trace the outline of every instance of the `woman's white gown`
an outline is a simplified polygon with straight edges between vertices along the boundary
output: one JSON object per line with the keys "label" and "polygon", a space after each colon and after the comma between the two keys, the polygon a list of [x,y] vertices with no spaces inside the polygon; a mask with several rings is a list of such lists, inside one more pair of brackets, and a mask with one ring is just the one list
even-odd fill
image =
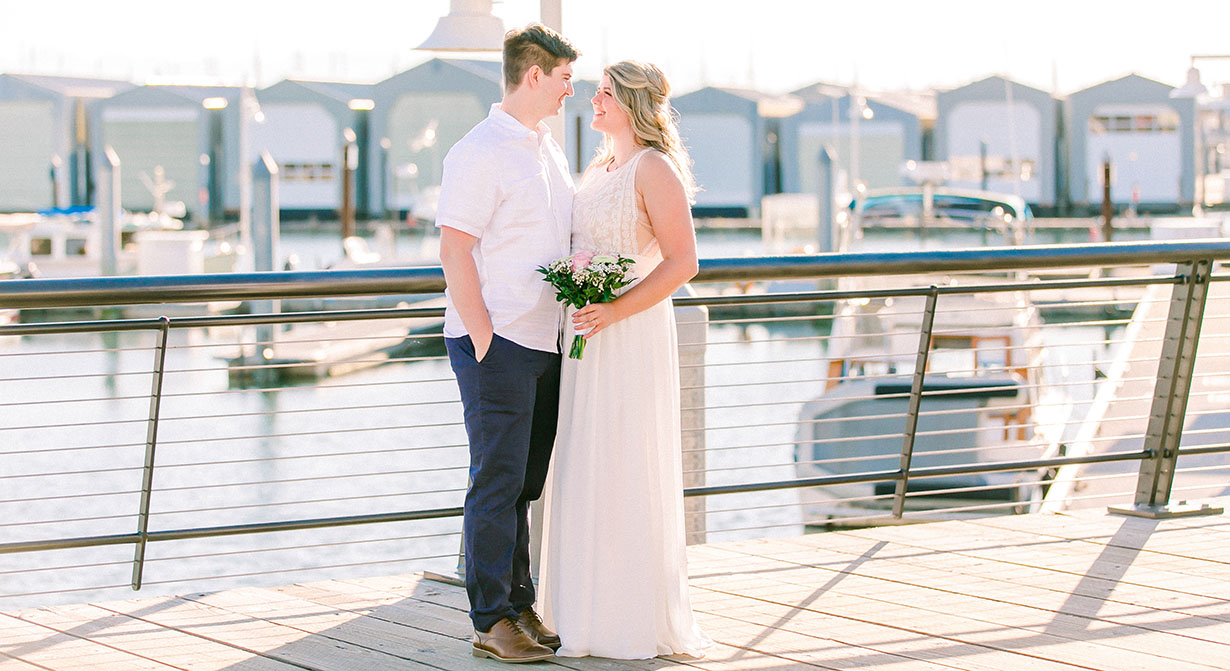
{"label": "woman's white gown", "polygon": [[[700,655],[710,641],[696,626],[688,594],[681,455],[680,390],[676,326],[670,299],[612,325],[588,341],[581,361],[564,358],[560,393],[561,405],[552,467],[547,486],[540,602],[546,623],[562,636],[560,655],[635,659],[674,654]],[[572,251],[617,252],[636,259],[635,276],[643,279],[662,259],[644,212],[638,207],[634,183],[635,170],[647,149],[616,170],[590,169],[574,199]],[[572,340],[566,327],[565,350]]]}

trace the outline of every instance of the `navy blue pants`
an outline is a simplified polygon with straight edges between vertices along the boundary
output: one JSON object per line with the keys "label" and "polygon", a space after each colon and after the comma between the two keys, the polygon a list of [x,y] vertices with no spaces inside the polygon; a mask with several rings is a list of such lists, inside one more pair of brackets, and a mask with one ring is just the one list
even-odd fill
{"label": "navy blue pants", "polygon": [[542,495],[555,435],[559,401],[560,355],[526,348],[496,335],[482,361],[478,363],[470,337],[444,338],[452,367],[458,381],[470,451],[470,485],[464,502],[464,530],[466,585],[471,607],[470,615],[476,629],[485,632],[504,617],[516,615],[535,604],[535,591],[530,573],[529,532],[529,503]]}

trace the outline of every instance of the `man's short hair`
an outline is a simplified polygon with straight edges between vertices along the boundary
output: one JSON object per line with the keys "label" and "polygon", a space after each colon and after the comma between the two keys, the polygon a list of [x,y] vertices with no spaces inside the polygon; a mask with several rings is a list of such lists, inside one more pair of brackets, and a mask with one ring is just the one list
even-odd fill
{"label": "man's short hair", "polygon": [[548,75],[561,61],[572,62],[578,58],[579,53],[568,40],[549,28],[538,23],[532,23],[523,28],[514,29],[506,33],[503,45],[503,73],[506,91],[511,91],[518,87],[525,74],[532,66],[537,65]]}

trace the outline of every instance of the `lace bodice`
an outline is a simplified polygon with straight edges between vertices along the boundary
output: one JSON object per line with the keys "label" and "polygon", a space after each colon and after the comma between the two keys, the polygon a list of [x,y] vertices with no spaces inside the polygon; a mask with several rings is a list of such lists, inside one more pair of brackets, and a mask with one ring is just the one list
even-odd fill
{"label": "lace bodice", "polygon": [[596,166],[587,171],[573,201],[572,251],[584,250],[617,253],[629,256],[647,253],[653,246],[652,234],[643,230],[638,241],[638,229],[648,228],[647,218],[638,206],[635,185],[636,166],[650,149],[644,149],[623,165],[609,172],[602,166]]}

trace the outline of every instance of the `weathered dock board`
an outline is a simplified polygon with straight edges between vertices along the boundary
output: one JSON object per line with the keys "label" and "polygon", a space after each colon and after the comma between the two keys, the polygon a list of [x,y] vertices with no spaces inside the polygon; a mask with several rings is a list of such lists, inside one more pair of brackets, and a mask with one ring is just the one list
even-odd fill
{"label": "weathered dock board", "polygon": [[[692,596],[702,625],[717,643],[706,658],[631,661],[559,658],[533,667],[604,671],[692,668],[719,671],[807,669],[962,670],[1071,669],[1207,671],[1230,668],[1230,515],[1156,521],[1085,511],[1054,515],[1046,514],[879,528],[689,547]],[[0,614],[0,670],[242,669],[246,671],[439,669],[474,670],[504,668],[470,655],[464,590],[411,575],[400,575],[70,606],[55,606]]]}

